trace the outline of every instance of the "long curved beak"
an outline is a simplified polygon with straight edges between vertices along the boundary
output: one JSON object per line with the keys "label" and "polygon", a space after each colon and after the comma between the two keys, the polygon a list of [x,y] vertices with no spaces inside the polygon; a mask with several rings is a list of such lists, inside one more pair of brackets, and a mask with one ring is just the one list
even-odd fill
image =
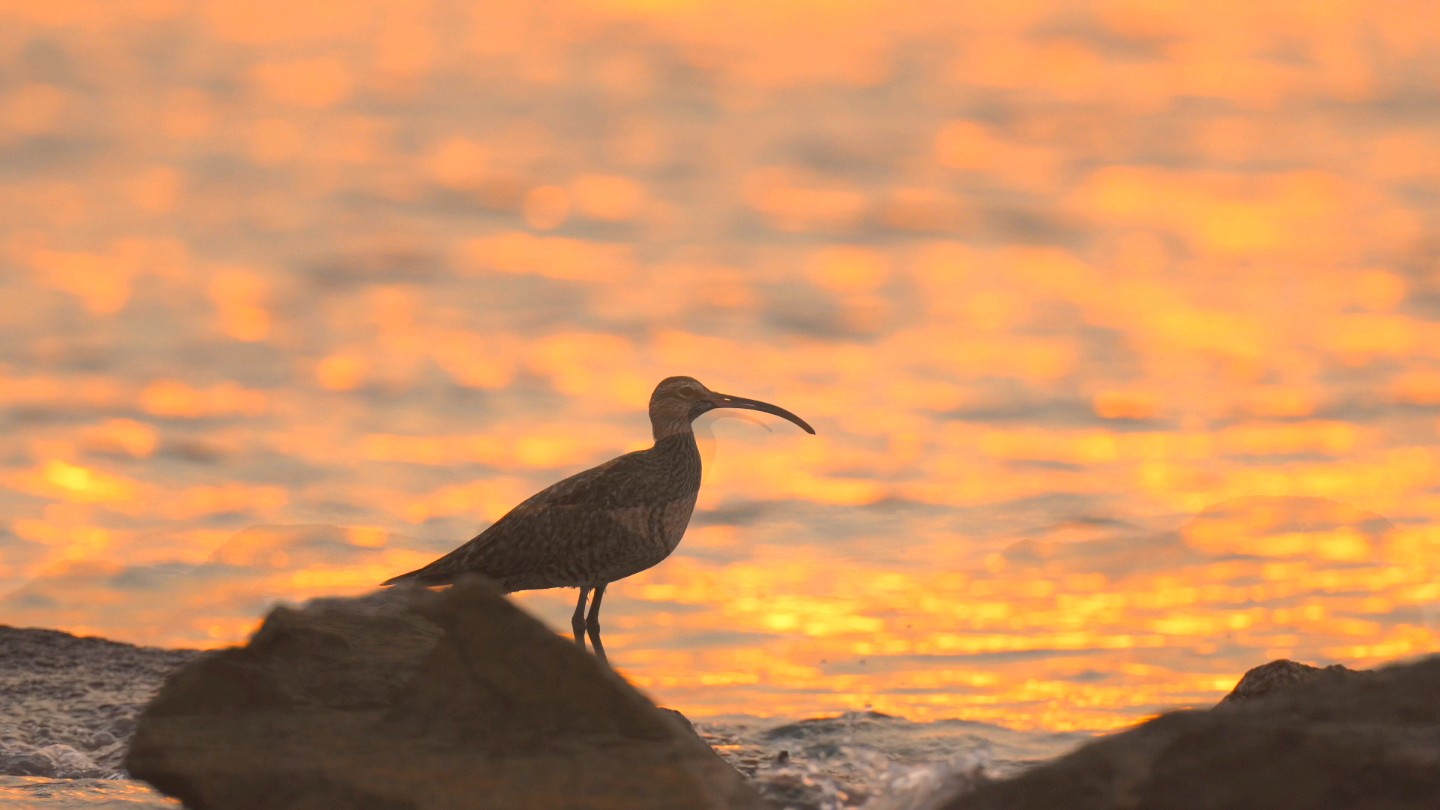
{"label": "long curved beak", "polygon": [[713,408],[731,408],[755,410],[772,414],[785,419],[795,424],[810,434],[815,435],[815,430],[801,418],[787,410],[771,404],[746,398],[711,392],[708,400]]}

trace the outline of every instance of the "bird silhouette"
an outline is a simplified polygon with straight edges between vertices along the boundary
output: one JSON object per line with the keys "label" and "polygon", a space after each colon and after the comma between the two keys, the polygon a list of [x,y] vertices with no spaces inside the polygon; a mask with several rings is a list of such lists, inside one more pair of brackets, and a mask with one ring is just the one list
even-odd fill
{"label": "bird silhouette", "polygon": [[[714,392],[690,376],[673,376],[660,381],[651,396],[648,409],[655,443],[651,448],[625,454],[562,480],[528,498],[468,542],[422,568],[395,577],[381,584],[415,583],[428,586],[449,584],[465,574],[480,573],[497,583],[504,592],[577,586],[581,591],[571,623],[575,642],[584,649],[587,632],[597,658],[607,660],[600,637],[599,610],[607,585],[652,567],[667,558],[679,544],[691,518],[701,483],[701,460],[691,422],[703,413],[720,408],[749,409],[783,417],[813,435],[814,429],[794,413],[764,402]],[[586,603],[590,592],[595,593],[587,616]]]}

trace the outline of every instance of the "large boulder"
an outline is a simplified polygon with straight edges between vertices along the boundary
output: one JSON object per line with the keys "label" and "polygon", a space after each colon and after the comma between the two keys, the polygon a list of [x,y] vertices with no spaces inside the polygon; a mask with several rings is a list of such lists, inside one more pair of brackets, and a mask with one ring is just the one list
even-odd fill
{"label": "large boulder", "polygon": [[1362,673],[1273,667],[1269,674],[1287,685],[1268,694],[1224,702],[1212,710],[1174,712],[1083,746],[1072,754],[1008,780],[989,783],[944,805],[947,810],[1231,810],[1280,807],[1289,810],[1429,810],[1440,807],[1440,656],[1415,663]]}
{"label": "large boulder", "polygon": [[130,772],[197,810],[376,808],[756,808],[764,805],[751,787],[679,719],[658,709],[619,676],[509,603],[487,582],[468,581],[441,593],[403,587],[358,599],[318,600],[302,609],[276,608],[246,646],[202,655],[173,675],[141,716],[125,765]]}

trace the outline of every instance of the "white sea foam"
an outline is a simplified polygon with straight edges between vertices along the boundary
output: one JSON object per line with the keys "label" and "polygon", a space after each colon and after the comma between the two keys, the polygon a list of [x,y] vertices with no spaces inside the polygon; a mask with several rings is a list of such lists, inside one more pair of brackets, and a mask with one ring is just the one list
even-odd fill
{"label": "white sea foam", "polygon": [[1065,752],[1086,739],[1088,735],[1021,732],[992,725],[955,720],[921,723],[868,711],[792,722],[736,717],[696,724],[698,730],[725,757],[749,777],[763,795],[783,807],[804,810],[923,810],[972,787],[983,776],[1002,776]]}

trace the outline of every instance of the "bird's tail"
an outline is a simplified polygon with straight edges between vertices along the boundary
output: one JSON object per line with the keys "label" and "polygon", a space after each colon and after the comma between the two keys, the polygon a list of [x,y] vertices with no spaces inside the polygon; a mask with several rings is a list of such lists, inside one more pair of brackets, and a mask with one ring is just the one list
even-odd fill
{"label": "bird's tail", "polygon": [[426,586],[450,583],[450,576],[433,573],[429,570],[431,566],[427,566],[422,568],[393,577],[381,583],[382,587],[390,586],[405,583],[413,583]]}
{"label": "bird's tail", "polygon": [[[425,567],[393,577],[381,583],[381,587],[411,583],[422,586],[428,586],[451,585],[462,579],[471,578],[485,578],[483,574],[471,571],[434,571],[435,563]],[[516,589],[507,586],[503,583],[491,580],[492,584],[500,589],[500,593],[513,593]]]}

